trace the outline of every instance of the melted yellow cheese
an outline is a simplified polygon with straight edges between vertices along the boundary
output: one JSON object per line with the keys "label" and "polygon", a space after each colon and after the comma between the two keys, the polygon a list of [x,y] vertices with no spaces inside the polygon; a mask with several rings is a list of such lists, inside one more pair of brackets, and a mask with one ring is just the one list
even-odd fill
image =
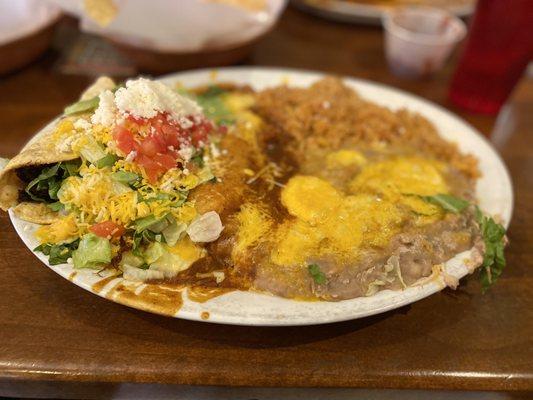
{"label": "melted yellow cheese", "polygon": [[237,235],[237,241],[232,253],[233,259],[244,253],[246,249],[257,244],[260,240],[266,238],[272,227],[273,223],[272,219],[261,206],[260,204],[246,203],[241,208],[239,212],[236,216],[237,221],[239,225]]}
{"label": "melted yellow cheese", "polygon": [[342,151],[332,153],[326,157],[326,164],[337,167],[349,167],[355,164],[362,166],[362,170],[348,185],[349,195],[343,194],[328,182],[314,176],[293,176],[281,192],[281,202],[295,219],[285,221],[277,230],[275,236],[276,245],[271,255],[272,262],[278,265],[299,265],[311,259],[323,256],[333,257],[339,260],[349,260],[357,257],[362,248],[387,246],[392,236],[400,232],[402,225],[409,220],[421,225],[432,222],[442,217],[442,211],[437,207],[422,200],[417,196],[449,192],[448,187],[442,174],[443,166],[438,162],[417,157],[399,157],[365,165],[366,160],[356,152]]}
{"label": "melted yellow cheese", "polygon": [[43,225],[36,231],[35,236],[39,239],[41,243],[51,243],[56,244],[70,241],[77,238],[80,233],[74,214],[71,214],[56,221],[49,225]]}
{"label": "melted yellow cheese", "polygon": [[311,256],[318,254],[321,241],[324,239],[324,234],[318,227],[314,227],[302,220],[296,219],[284,222],[276,231],[276,245],[271,255],[271,259],[274,264],[281,265],[298,265],[303,263]]}
{"label": "melted yellow cheese", "polygon": [[182,222],[187,224],[191,222],[198,214],[192,202],[186,202],[181,206],[177,208],[173,208],[171,212],[174,217],[175,217],[177,221]]}
{"label": "melted yellow cheese", "polygon": [[400,194],[433,195],[439,193],[447,193],[448,189],[447,185],[441,173],[443,168],[442,164],[436,161],[429,160],[418,157],[398,157],[396,158],[371,164],[362,170],[349,185],[350,193],[358,193],[363,192],[395,197],[396,194]]}
{"label": "melted yellow cheese", "polygon": [[281,202],[287,209],[290,214],[313,225],[324,221],[339,208],[343,196],[328,182],[317,177],[311,176],[297,176],[291,178],[281,193]]}
{"label": "melted yellow cheese", "polygon": [[199,259],[204,256],[204,249],[192,242],[188,236],[185,236],[184,238],[178,241],[175,245],[171,247],[165,245],[165,248],[170,252],[178,256],[188,264],[192,264]]}
{"label": "melted yellow cheese", "polygon": [[346,260],[355,258],[362,246],[385,247],[392,236],[398,232],[401,225],[407,216],[405,212],[390,202],[374,195],[364,194],[345,196],[324,180],[311,176],[294,176],[281,193],[282,203],[295,218],[287,221],[279,227],[276,233],[276,246],[270,257],[274,263],[280,265],[289,265],[300,264],[313,257],[328,256]]}
{"label": "melted yellow cheese", "polygon": [[442,173],[444,166],[440,162],[419,157],[398,157],[388,160],[368,165],[349,184],[350,193],[368,193],[378,195],[395,203],[399,203],[408,207],[416,214],[420,216],[419,222],[423,224],[431,222],[442,217],[442,211],[439,207],[429,203],[417,197],[450,192]]}
{"label": "melted yellow cheese", "polygon": [[258,160],[258,164],[263,164],[265,161],[265,157],[257,142],[257,133],[263,125],[262,119],[250,110],[254,103],[254,96],[250,94],[240,93],[235,92],[222,95],[222,100],[224,104],[235,117],[235,125],[232,132],[248,142],[252,146],[253,154]]}
{"label": "melted yellow cheese", "polygon": [[340,150],[335,152],[329,153],[326,157],[326,166],[328,169],[332,169],[352,166],[355,165],[360,166],[366,163],[366,159],[360,152],[353,150]]}

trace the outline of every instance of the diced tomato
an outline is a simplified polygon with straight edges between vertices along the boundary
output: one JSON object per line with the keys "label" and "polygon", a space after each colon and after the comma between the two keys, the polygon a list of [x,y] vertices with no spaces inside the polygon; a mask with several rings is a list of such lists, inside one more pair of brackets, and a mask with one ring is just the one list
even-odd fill
{"label": "diced tomato", "polygon": [[154,128],[155,131],[157,132],[161,131],[162,126],[166,123],[165,122],[164,120],[161,116],[157,116],[149,120],[149,125]]}
{"label": "diced tomato", "polygon": [[140,151],[145,155],[149,157],[152,157],[159,153],[165,152],[167,147],[164,138],[156,134],[152,134],[144,139],[141,143]]}
{"label": "diced tomato", "polygon": [[118,147],[123,153],[127,155],[132,151],[137,150],[139,145],[135,140],[133,133],[121,126],[117,126],[114,131],[113,135]]}
{"label": "diced tomato", "polygon": [[167,144],[167,146],[171,146],[176,150],[178,150],[180,148],[181,144],[179,138],[179,136],[175,133],[168,133],[170,134],[165,134],[165,140]]}
{"label": "diced tomato", "polygon": [[134,123],[138,125],[142,125],[142,124],[146,123],[146,119],[142,118],[139,118],[129,114],[128,113],[127,120]]}
{"label": "diced tomato", "polygon": [[197,125],[192,128],[191,136],[193,145],[197,146],[202,142],[205,144],[207,141],[207,135],[212,129],[212,124],[206,121]]}
{"label": "diced tomato", "polygon": [[106,238],[115,237],[119,237],[123,235],[126,229],[121,225],[117,224],[112,221],[103,221],[105,222],[98,223],[90,227],[88,230],[98,236]]}
{"label": "diced tomato", "polygon": [[161,129],[162,133],[166,136],[176,136],[176,138],[179,134],[179,132],[178,128],[169,124],[166,124],[161,127]]}
{"label": "diced tomato", "polygon": [[[207,120],[196,122],[191,128],[183,128],[177,123],[168,118],[167,113],[162,113],[149,119],[128,116],[124,125],[116,127],[113,135],[119,149],[126,155],[133,151],[138,153],[133,159],[137,164],[143,168],[150,183],[155,183],[166,171],[177,166],[177,161],[179,157],[179,150],[192,144],[197,148],[202,144],[207,144],[209,134],[213,128],[212,123]],[[149,132],[148,136],[144,135]]]}
{"label": "diced tomato", "polygon": [[145,155],[141,154],[136,160],[137,163],[144,168],[149,182],[154,184],[160,176],[170,168],[166,168],[149,157]]}
{"label": "diced tomato", "polygon": [[159,152],[163,153],[167,151],[168,147],[168,143],[167,145],[165,138],[165,135],[161,134],[155,134],[151,135],[152,139],[158,144],[160,150]]}
{"label": "diced tomato", "polygon": [[174,157],[169,154],[164,154],[158,153],[153,157],[153,161],[162,166],[163,167],[165,172],[170,169],[175,167],[176,165],[176,160]]}

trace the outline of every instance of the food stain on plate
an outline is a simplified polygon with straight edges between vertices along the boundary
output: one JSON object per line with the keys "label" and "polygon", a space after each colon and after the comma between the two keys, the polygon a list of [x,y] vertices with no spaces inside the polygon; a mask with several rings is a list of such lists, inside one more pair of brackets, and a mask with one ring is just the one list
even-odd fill
{"label": "food stain on plate", "polygon": [[98,281],[91,286],[91,290],[95,293],[100,293],[109,283],[119,277],[118,276],[118,275],[113,274]]}
{"label": "food stain on plate", "polygon": [[[126,284],[121,282],[110,290],[105,297],[123,304],[155,313],[172,316],[178,312],[183,305],[182,290],[168,285],[131,283]],[[141,285],[145,286],[141,291],[137,293],[137,288]]]}
{"label": "food stain on plate", "polygon": [[235,289],[230,288],[208,287],[204,287],[199,286],[195,287],[189,287],[187,290],[187,296],[189,300],[200,303],[204,303],[207,301],[219,296],[226,294],[230,292],[235,291]]}

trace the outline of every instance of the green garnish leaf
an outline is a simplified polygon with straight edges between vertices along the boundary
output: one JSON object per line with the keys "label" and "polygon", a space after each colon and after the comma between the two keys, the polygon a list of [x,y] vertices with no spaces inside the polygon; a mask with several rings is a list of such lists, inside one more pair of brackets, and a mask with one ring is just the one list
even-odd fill
{"label": "green garnish leaf", "polygon": [[321,271],[320,267],[316,264],[309,264],[308,267],[308,271],[315,283],[320,284],[325,284],[326,282],[326,278],[325,274]]}
{"label": "green garnish leaf", "polygon": [[109,167],[113,166],[118,159],[118,157],[112,154],[107,154],[96,162],[96,167],[99,168]]}
{"label": "green garnish leaf", "polygon": [[424,200],[432,204],[437,205],[441,207],[446,211],[454,213],[460,213],[471,204],[467,201],[448,194],[438,194],[431,196],[419,196]]}
{"label": "green garnish leaf", "polygon": [[[501,224],[496,223],[492,217],[484,215],[478,206],[475,206],[474,215],[479,227],[485,246],[485,250],[483,262],[481,268],[481,281],[483,294],[493,284],[497,281],[506,265],[506,261],[504,255],[504,249],[506,244],[505,229]],[[472,204],[468,201],[445,194],[439,194],[432,196],[419,196],[426,201],[441,206],[446,212],[459,213],[463,211]]]}
{"label": "green garnish leaf", "polygon": [[493,284],[497,281],[506,265],[506,261],[504,255],[504,250],[506,242],[505,235],[505,228],[500,224],[496,223],[492,217],[484,216],[479,208],[480,207],[476,207],[476,219],[480,227],[485,246],[485,252],[481,272],[482,291],[485,292]]}

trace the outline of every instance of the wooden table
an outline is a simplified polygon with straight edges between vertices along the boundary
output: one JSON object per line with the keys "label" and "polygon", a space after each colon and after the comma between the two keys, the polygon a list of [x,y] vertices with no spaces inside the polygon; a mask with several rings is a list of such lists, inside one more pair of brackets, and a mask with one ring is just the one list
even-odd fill
{"label": "wooden table", "polygon": [[[477,277],[467,277],[457,291],[447,290],[399,310],[359,320],[313,327],[259,328],[216,325],[166,318],[123,307],[82,290],[43,266],[24,246],[13,229],[6,214],[1,213],[0,258],[0,378],[5,380],[103,383],[118,382],[152,382],[194,385],[403,388],[526,391],[533,390],[533,228],[533,82],[523,79],[500,120],[495,139],[513,178],[516,198],[514,216],[509,232],[508,267],[498,284],[485,295],[481,295]],[[282,66],[320,70],[374,80],[412,92],[452,109],[488,136],[495,126],[495,117],[477,116],[455,110],[447,101],[445,96],[454,60],[435,78],[424,81],[405,81],[388,73],[383,53],[382,32],[378,29],[330,23],[288,8],[279,25],[255,48],[246,64]],[[89,82],[87,77],[61,76],[51,71],[57,56],[51,52],[43,59],[22,71],[0,78],[0,154],[11,157],[42,125],[61,112],[64,105],[72,101]]]}

